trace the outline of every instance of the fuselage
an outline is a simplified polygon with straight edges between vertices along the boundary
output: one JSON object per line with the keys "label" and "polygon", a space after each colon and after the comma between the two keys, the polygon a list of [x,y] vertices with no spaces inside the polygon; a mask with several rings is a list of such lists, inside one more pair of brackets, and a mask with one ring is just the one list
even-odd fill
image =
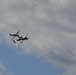
{"label": "fuselage", "polygon": [[28,40],[30,38],[24,37],[25,38],[19,37],[21,38],[17,39],[17,41],[24,40]]}

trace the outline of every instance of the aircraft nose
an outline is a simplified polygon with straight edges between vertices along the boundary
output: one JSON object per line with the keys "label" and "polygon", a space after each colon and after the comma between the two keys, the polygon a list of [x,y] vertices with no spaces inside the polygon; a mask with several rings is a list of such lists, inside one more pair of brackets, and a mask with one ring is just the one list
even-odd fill
{"label": "aircraft nose", "polygon": [[27,40],[29,39],[28,37]]}

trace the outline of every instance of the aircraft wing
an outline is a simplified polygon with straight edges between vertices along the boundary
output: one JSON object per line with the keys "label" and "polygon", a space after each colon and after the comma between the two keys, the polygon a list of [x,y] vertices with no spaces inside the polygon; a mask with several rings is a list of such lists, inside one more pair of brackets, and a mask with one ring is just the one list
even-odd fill
{"label": "aircraft wing", "polygon": [[23,43],[23,40],[19,41],[18,44],[17,42],[15,46],[16,48],[19,44]]}
{"label": "aircraft wing", "polygon": [[24,37],[27,37],[28,33],[28,31],[27,31]]}
{"label": "aircraft wing", "polygon": [[13,36],[11,40],[12,40],[17,36]]}

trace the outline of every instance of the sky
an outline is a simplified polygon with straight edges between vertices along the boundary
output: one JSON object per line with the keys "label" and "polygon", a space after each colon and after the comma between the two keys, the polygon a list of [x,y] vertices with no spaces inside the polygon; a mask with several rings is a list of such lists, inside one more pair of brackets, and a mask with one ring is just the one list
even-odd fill
{"label": "sky", "polygon": [[[0,75],[76,75],[76,15],[76,1],[74,0],[0,0]],[[20,31],[19,35],[25,36],[24,35],[26,34],[27,30],[29,31],[28,38],[29,36],[29,40],[27,41],[25,41],[17,47],[15,47],[15,45],[11,40],[11,36],[10,38],[9,33],[16,33],[19,29]]]}

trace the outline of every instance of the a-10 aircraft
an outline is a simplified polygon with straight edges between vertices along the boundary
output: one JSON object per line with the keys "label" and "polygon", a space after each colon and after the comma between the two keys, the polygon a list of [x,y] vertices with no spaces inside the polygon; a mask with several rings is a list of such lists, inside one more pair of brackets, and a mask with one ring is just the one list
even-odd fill
{"label": "a-10 aircraft", "polygon": [[[17,44],[14,46],[17,46],[22,43],[23,43],[24,40],[28,40],[30,38],[27,38],[28,32],[27,30],[27,34],[26,32],[25,36],[21,37],[23,36],[19,36],[20,29],[18,32],[14,34],[12,33],[11,32],[10,36],[14,37],[10,40],[14,40],[12,41]],[[15,41],[14,38],[17,37],[17,39]]]}

